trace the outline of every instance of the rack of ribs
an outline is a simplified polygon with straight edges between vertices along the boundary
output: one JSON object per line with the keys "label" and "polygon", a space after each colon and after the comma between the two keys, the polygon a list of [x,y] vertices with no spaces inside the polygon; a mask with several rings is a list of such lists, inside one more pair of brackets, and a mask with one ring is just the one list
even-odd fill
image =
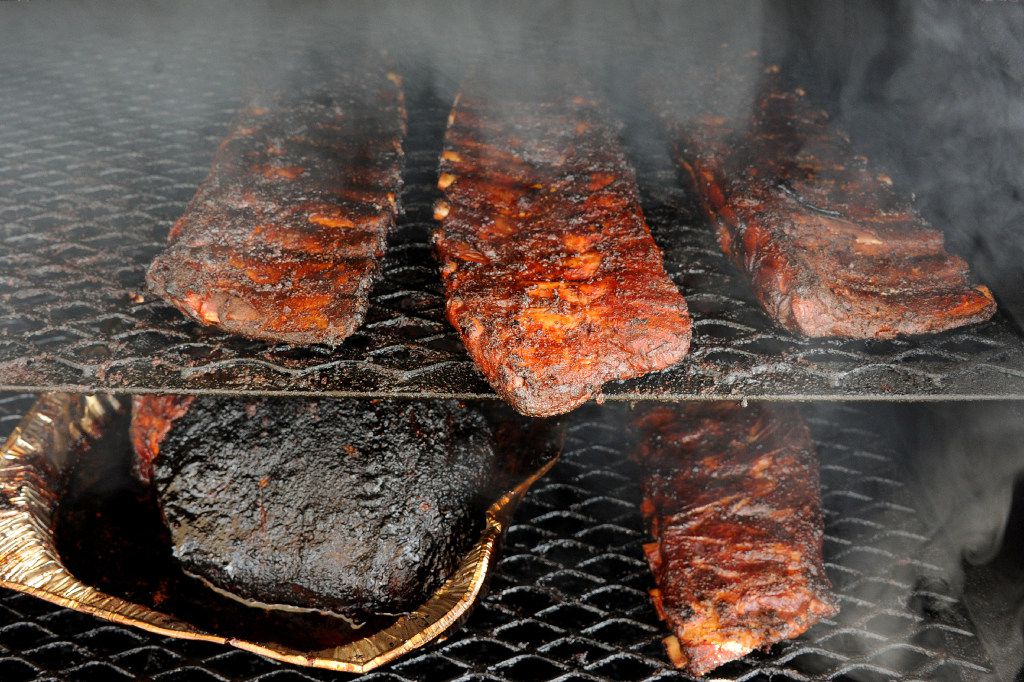
{"label": "rack of ribs", "polygon": [[447,313],[469,352],[495,391],[524,415],[545,416],[568,412],[599,393],[604,382],[638,376],[675,364],[689,351],[690,320],[684,299],[664,269],[661,252],[652,237],[641,210],[634,173],[604,108],[576,79],[540,84],[534,90],[517,90],[514,81],[495,85],[479,78],[465,83],[452,111],[440,163],[439,187],[445,192],[434,216],[442,222],[434,237],[447,297]]}
{"label": "rack of ribs", "polygon": [[406,119],[400,78],[382,70],[343,74],[332,81],[256,97],[245,109],[217,150],[209,175],[170,232],[169,244],[151,264],[146,280],[150,289],[196,321],[245,337],[298,344],[339,344],[362,323],[388,234],[396,218]]}
{"label": "rack of ribs", "polygon": [[657,587],[650,592],[657,611],[673,632],[664,642],[673,663],[698,677],[729,661],[802,633],[819,620],[838,612],[823,565],[823,530],[817,461],[807,427],[794,407],[712,403],[650,408],[640,414],[633,425],[642,438],[634,456],[644,465],[643,511],[655,540],[644,547]]}
{"label": "rack of ribs", "polygon": [[[692,179],[705,212],[716,227],[721,247],[734,264],[748,275],[756,297],[773,320],[792,332],[814,337],[884,338],[941,331],[989,319],[995,313],[995,300],[986,286],[970,284],[966,261],[945,251],[943,235],[917,214],[909,200],[894,192],[892,180],[853,151],[849,138],[831,123],[826,113],[812,106],[802,88],[789,86],[772,66],[756,78],[746,76],[755,62],[730,66],[735,60],[723,59],[720,65],[707,71],[718,75],[712,84],[703,76],[705,92],[693,95],[700,113],[683,122],[678,114],[684,104],[661,111],[675,131],[676,158]],[[737,107],[737,94],[754,92],[753,101]]]}

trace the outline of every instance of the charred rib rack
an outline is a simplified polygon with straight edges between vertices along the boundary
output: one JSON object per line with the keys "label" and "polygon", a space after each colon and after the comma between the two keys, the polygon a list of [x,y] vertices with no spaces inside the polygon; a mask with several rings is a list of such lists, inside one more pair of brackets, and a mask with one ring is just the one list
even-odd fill
{"label": "charred rib rack", "polygon": [[180,567],[224,593],[255,604],[334,612],[358,621],[374,616],[404,612],[419,605],[451,575],[481,530],[496,484],[496,431],[482,412],[451,401],[406,402],[209,397],[147,396],[135,398],[131,435],[143,478],[151,477]]}
{"label": "charred rib rack", "polygon": [[[702,99],[702,112],[676,130],[678,160],[691,177],[707,214],[716,226],[722,251],[749,277],[756,296],[770,316],[791,331],[814,337],[882,338],[941,331],[989,319],[996,312],[993,296],[985,286],[971,286],[966,261],[945,251],[943,236],[916,213],[912,205],[893,190],[891,178],[872,168],[865,157],[855,154],[847,137],[831,124],[826,113],[811,106],[802,89],[789,86],[770,69],[758,85],[726,68],[718,68],[718,82],[709,86],[710,92],[693,95]],[[754,108],[736,106],[736,94],[755,90]],[[664,115],[678,123],[677,112],[669,110]]]}
{"label": "charred rib rack", "polygon": [[803,633],[818,620],[837,612],[822,560],[823,529],[817,463],[808,429],[794,407],[754,406],[744,408],[733,402],[684,407],[657,407],[642,413],[635,425],[643,438],[636,456],[646,467],[643,510],[656,540],[644,547],[657,587],[650,592],[658,612],[673,631],[664,641],[672,663],[698,676],[750,652]]}
{"label": "charred rib rack", "polygon": [[169,247],[152,262],[147,279],[149,288],[196,321],[247,337],[298,344],[339,344],[362,323],[368,304],[368,296],[388,234],[395,221],[405,127],[405,113],[400,82],[391,74],[369,72],[340,77],[317,86],[255,100],[247,107],[216,154],[211,171],[183,215],[171,229]]}
{"label": "charred rib rack", "polygon": [[601,106],[586,92],[564,93],[579,81],[539,84],[536,91],[512,93],[481,79],[465,84],[452,112],[440,165],[439,185],[445,195],[435,214],[442,222],[435,239],[447,296],[447,313],[473,358],[497,393],[525,415],[544,416],[567,412],[599,393],[603,382],[639,376],[677,363],[689,351],[690,321],[684,299],[664,270],[661,253],[648,230],[639,203],[634,173]]}

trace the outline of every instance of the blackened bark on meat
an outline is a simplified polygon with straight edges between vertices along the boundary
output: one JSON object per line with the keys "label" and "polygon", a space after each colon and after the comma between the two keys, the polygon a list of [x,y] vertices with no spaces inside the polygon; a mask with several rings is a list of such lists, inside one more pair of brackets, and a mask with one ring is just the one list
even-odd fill
{"label": "blackened bark on meat", "polygon": [[[755,295],[770,316],[789,331],[813,337],[884,338],[941,331],[990,319],[997,306],[987,286],[970,284],[967,263],[945,250],[943,235],[917,214],[911,203],[893,190],[893,181],[854,152],[848,138],[831,123],[826,113],[812,106],[801,88],[789,85],[771,68],[756,81],[739,75],[752,69],[729,66],[736,58],[729,57],[694,80],[716,79],[698,94],[700,113],[690,119],[677,115],[683,106],[664,105],[661,112],[675,129],[677,159],[691,177],[706,213],[717,228],[722,250],[750,279]],[[736,93],[754,90],[753,109],[736,107]]]}
{"label": "blackened bark on meat", "polygon": [[358,621],[376,615],[402,613],[420,605],[452,573],[482,530],[486,511],[502,481],[496,472],[497,430],[483,412],[451,401],[387,402],[219,397],[197,397],[185,400],[146,395],[135,399],[131,434],[142,471],[151,470],[157,497],[181,568],[217,589],[248,602],[337,613]]}
{"label": "blackened bark on meat", "polygon": [[733,402],[648,409],[634,423],[642,439],[635,456],[645,466],[643,510],[655,540],[644,548],[657,586],[651,594],[658,613],[673,631],[665,644],[674,664],[698,676],[752,651],[801,634],[819,620],[838,611],[823,564],[823,526],[817,461],[808,429],[794,407],[755,405],[745,408]]}
{"label": "blackened bark on meat", "polygon": [[215,155],[211,172],[171,231],[169,246],[152,262],[147,277],[148,287],[194,320],[246,337],[297,344],[339,344],[361,324],[368,306],[368,296],[396,216],[406,115],[398,76],[369,70],[340,76],[335,80],[257,99],[246,108]]}
{"label": "blackened bark on meat", "polygon": [[447,296],[447,316],[459,332],[469,352],[496,392],[522,414],[544,416],[568,412],[599,393],[604,382],[634,377],[672,365],[688,353],[691,324],[684,299],[664,269],[662,255],[649,232],[640,207],[634,173],[602,106],[575,80],[557,80],[558,87],[510,90],[513,84],[489,87],[487,79],[466,82],[452,112],[440,165],[439,185],[446,195],[435,215],[442,222],[435,239]]}

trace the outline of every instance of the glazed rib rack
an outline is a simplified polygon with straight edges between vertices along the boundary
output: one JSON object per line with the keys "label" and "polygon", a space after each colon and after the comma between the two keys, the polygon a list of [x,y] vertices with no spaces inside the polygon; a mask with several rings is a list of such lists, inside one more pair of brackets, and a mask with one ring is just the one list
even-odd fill
{"label": "glazed rib rack", "polygon": [[[187,46],[169,42],[146,46],[159,53],[163,70],[155,73],[146,51],[121,48],[88,63],[38,46],[23,46],[0,66],[0,238],[0,388],[93,390],[467,397],[494,396],[444,317],[443,291],[430,244],[438,158],[455,85],[399,64],[408,88],[409,127],[402,207],[364,325],[336,350],[245,340],[197,326],[144,290],[144,272],[208,170],[212,155],[244,99],[244,89],[198,33]],[[693,320],[692,351],[679,365],[644,378],[606,385],[608,399],[718,397],[817,398],[1024,397],[1024,335],[1002,312],[989,323],[926,337],[869,342],[801,339],[776,327],[761,311],[743,279],[723,257],[655,126],[628,121],[628,152],[636,167],[645,216],[666,257],[666,270],[687,298]],[[319,78],[331,64],[307,64],[308,78]],[[279,49],[301,53],[304,43],[298,40]]]}

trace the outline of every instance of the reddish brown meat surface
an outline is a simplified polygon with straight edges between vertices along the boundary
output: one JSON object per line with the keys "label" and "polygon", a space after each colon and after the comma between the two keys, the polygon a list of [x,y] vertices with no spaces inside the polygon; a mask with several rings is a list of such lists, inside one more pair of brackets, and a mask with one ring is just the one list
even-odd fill
{"label": "reddish brown meat surface", "polygon": [[182,216],[171,229],[169,246],[151,263],[147,280],[150,289],[197,321],[246,337],[299,344],[339,344],[362,323],[386,238],[395,221],[405,127],[403,96],[399,79],[382,71],[340,75],[336,82],[303,87],[252,102],[239,117],[231,134],[221,143],[208,176]]}
{"label": "reddish brown meat surface", "polygon": [[645,467],[643,508],[655,540],[644,548],[657,586],[651,593],[658,613],[673,631],[664,643],[674,664],[698,676],[752,651],[801,634],[820,619],[838,611],[823,566],[823,529],[817,460],[807,428],[795,407],[717,403],[657,407],[643,411],[633,424],[642,440],[636,455]]}
{"label": "reddish brown meat surface", "polygon": [[604,382],[637,376],[675,364],[689,351],[690,321],[683,297],[664,269],[662,256],[643,218],[633,171],[601,105],[569,79],[542,93],[518,96],[505,87],[489,88],[477,82],[466,83],[453,109],[441,159],[439,185],[445,195],[436,212],[441,224],[435,239],[447,296],[447,313],[471,355],[497,393],[522,413],[539,417],[567,412],[598,394]]}
{"label": "reddish brown meat surface", "polygon": [[[901,335],[935,332],[989,319],[997,307],[988,288],[970,284],[967,263],[946,251],[942,233],[932,228],[892,186],[894,182],[853,151],[848,138],[831,123],[826,113],[811,106],[802,89],[785,85],[772,67],[757,80],[736,75],[745,69],[710,68],[718,80],[699,96],[701,113],[676,128],[677,158],[692,178],[706,212],[716,226],[722,249],[750,278],[754,292],[765,309],[783,328],[812,337],[892,338]],[[755,92],[747,106],[737,106],[736,92]],[[668,109],[665,117],[679,124],[677,113]]]}
{"label": "reddish brown meat surface", "polygon": [[168,394],[134,396],[132,402],[132,414],[129,435],[136,457],[137,465],[141,479],[148,482],[152,478],[154,462],[159,455],[161,443],[169,432],[175,421],[185,415],[196,396]]}

